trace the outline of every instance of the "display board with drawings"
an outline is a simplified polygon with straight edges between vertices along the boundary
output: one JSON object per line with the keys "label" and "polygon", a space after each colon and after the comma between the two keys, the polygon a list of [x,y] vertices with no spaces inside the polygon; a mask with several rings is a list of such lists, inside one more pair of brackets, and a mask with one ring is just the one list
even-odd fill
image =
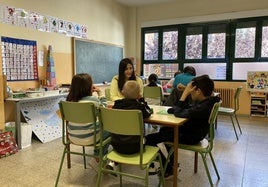
{"label": "display board with drawings", "polygon": [[247,88],[248,90],[252,89],[259,90],[263,90],[268,91],[268,71],[248,71],[247,76]]}
{"label": "display board with drawings", "polygon": [[118,74],[119,61],[123,58],[123,48],[119,46],[110,44],[93,41],[75,38],[73,38],[74,42],[73,41],[74,47],[73,46],[74,58],[74,62],[75,74],[82,73],[87,73],[91,75],[93,79],[94,84],[103,84],[111,81],[114,75]]}

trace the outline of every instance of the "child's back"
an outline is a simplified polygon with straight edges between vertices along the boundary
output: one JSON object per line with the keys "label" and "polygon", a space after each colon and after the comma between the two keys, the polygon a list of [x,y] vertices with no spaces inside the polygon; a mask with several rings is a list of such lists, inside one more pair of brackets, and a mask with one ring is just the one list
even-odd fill
{"label": "child's back", "polygon": [[[150,109],[147,104],[143,101],[137,99],[140,97],[140,88],[136,81],[127,81],[124,86],[122,92],[125,98],[124,99],[116,100],[114,105],[113,108],[118,109],[130,110],[137,109],[142,111],[143,117],[143,118],[147,118],[151,115],[150,113]],[[111,144],[116,151],[125,154],[132,154],[140,151],[140,137],[138,136],[131,136],[125,135],[111,134],[112,140],[111,139]],[[127,127],[128,123],[127,125],[126,123],[126,129]]]}

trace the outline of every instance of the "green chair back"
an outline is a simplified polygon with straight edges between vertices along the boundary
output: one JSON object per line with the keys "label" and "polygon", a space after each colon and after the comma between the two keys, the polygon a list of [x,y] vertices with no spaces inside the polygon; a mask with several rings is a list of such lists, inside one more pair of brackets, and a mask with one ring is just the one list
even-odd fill
{"label": "green chair back", "polygon": [[[88,102],[75,102],[61,101],[59,104],[61,114],[62,118],[62,124],[64,128],[62,130],[62,135],[64,142],[62,143],[67,144],[71,143],[65,141],[70,141],[75,144],[83,146],[94,145],[97,140],[97,134],[99,137],[99,129],[96,125],[97,118],[96,115],[97,112],[94,103]],[[93,137],[89,137],[88,141],[87,142],[85,136],[90,133],[94,133]],[[64,138],[65,132],[69,135],[68,139]],[[77,134],[79,134],[81,138],[80,137],[80,142]],[[72,127],[70,126],[74,127],[76,128],[70,128]]]}
{"label": "green chair back", "polygon": [[95,123],[96,121],[96,114],[95,109],[96,111],[94,104],[89,102],[74,102],[62,101],[59,103],[60,111],[62,116],[62,120],[65,120],[70,122],[79,123]]}
{"label": "green chair back", "polygon": [[234,100],[235,106],[234,104],[235,109],[234,107],[235,111],[235,112],[239,110],[239,99],[242,88],[242,86],[241,86],[237,88],[234,96]]}
{"label": "green chair back", "polygon": [[[141,140],[143,139],[144,131],[143,118],[142,114],[140,110],[128,110],[116,109],[112,109],[101,107],[100,110],[100,117],[103,130],[116,134],[129,135],[137,135],[141,136]],[[143,143],[142,140],[141,143]]]}
{"label": "green chair back", "polygon": [[209,128],[209,132],[210,148],[208,149],[212,150],[213,146],[213,142],[215,135],[214,130],[215,132],[215,128],[214,127],[217,117],[220,105],[220,103],[216,102],[218,103],[215,103],[211,111],[211,112],[208,122],[210,126]]}
{"label": "green chair back", "polygon": [[[152,104],[158,104],[162,105],[163,96],[162,93],[162,88],[158,86],[144,86],[143,95],[143,96],[145,100],[146,101],[147,101],[149,105]],[[159,103],[158,101],[156,102],[155,100],[159,100]],[[153,100],[151,100],[152,98]]]}
{"label": "green chair back", "polygon": [[144,86],[143,94],[144,98],[162,98],[162,92],[161,87],[155,86],[151,87],[153,86]]}
{"label": "green chair back", "polygon": [[110,92],[110,88],[105,88],[105,96],[107,101],[111,101]]}

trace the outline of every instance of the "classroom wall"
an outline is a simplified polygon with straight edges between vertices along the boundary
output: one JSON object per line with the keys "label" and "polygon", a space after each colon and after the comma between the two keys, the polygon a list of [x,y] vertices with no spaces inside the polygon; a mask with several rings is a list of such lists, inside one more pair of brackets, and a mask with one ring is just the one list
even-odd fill
{"label": "classroom wall", "polygon": [[[34,11],[38,13],[55,17],[85,25],[88,27],[88,39],[108,43],[119,45],[125,47],[129,38],[128,30],[129,26],[128,12],[126,8],[118,3],[114,0],[81,0],[77,1],[73,0],[48,0],[44,1],[28,0],[21,1],[15,0],[0,0],[1,4],[22,8],[26,10]],[[45,50],[45,56],[49,45],[52,45],[57,84],[70,83],[74,72],[72,48],[72,38],[66,36],[61,34],[42,32],[30,29],[0,23],[0,36],[3,36],[37,41],[37,46],[38,50]],[[18,81],[14,82],[8,82],[8,85],[14,90],[33,88],[37,88],[39,85],[39,81]],[[0,100],[0,129],[3,128],[4,119],[3,118],[4,114],[3,97]],[[39,79],[45,79],[45,66],[38,68],[39,72]],[[2,73],[2,58],[0,58],[0,76]],[[130,34],[135,36],[135,30]],[[43,61],[47,61],[45,57]],[[0,84],[2,92],[2,84]]]}
{"label": "classroom wall", "polygon": [[[215,21],[227,19],[242,18],[249,17],[264,16],[268,16],[268,5],[267,0],[234,0],[201,0],[203,1],[197,0],[186,1],[180,0],[175,0],[175,1],[153,5],[146,5],[136,8],[130,8],[133,10],[131,16],[135,17],[137,23],[131,23],[136,25],[136,38],[130,38],[129,45],[136,46],[135,51],[130,51],[134,48],[129,49],[128,53],[135,53],[137,61],[141,61],[141,27],[147,27],[177,24],[198,22]],[[240,109],[237,113],[244,115],[250,115],[250,94],[246,91],[245,86],[241,93],[241,96]],[[231,87],[235,88],[246,83],[242,82],[234,82],[216,81],[215,84],[216,87]]]}

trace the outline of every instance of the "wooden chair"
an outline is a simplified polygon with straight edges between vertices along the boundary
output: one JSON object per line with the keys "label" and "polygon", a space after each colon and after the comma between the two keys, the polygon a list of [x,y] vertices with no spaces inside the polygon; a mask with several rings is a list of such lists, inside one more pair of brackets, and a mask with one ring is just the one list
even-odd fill
{"label": "wooden chair", "polygon": [[239,98],[242,88],[242,86],[241,86],[237,88],[234,96],[234,108],[230,108],[222,107],[219,108],[219,113],[217,114],[222,115],[230,116],[232,123],[233,127],[237,140],[239,140],[236,129],[235,124],[233,118],[235,118],[238,128],[239,128],[240,134],[242,134],[242,131],[237,117],[236,113],[239,109]]}
{"label": "wooden chair", "polygon": [[[159,161],[160,165],[160,170],[161,174],[159,178],[160,180],[158,184],[164,186],[164,175],[162,163],[161,158],[158,147],[152,146],[143,146],[144,130],[144,126],[142,114],[140,110],[132,110],[112,109],[100,107],[100,111],[101,133],[105,131],[116,134],[127,135],[135,135],[140,137],[140,151],[137,153],[128,155],[119,153],[114,150],[112,150],[106,155],[101,160],[101,165],[99,168],[98,180],[97,185],[99,187],[102,179],[103,173],[109,173],[119,175],[120,182],[120,186],[122,186],[122,176],[126,176],[138,179],[145,180],[145,186],[148,186],[149,167],[155,160]],[[133,165],[139,166],[140,170],[145,170],[145,174],[143,173],[139,175],[131,173],[128,171],[122,171],[122,164]],[[112,162],[118,163],[119,170],[111,170],[106,168],[105,164],[107,160],[114,161]],[[103,142],[101,138],[101,145]]]}
{"label": "wooden chair", "polygon": [[[66,153],[67,155],[67,167],[71,169],[71,162],[70,155],[72,154],[79,155],[83,156],[84,162],[84,167],[86,170],[86,157],[100,158],[101,151],[99,155],[89,154],[85,152],[85,146],[90,146],[95,149],[99,149],[100,150],[98,142],[100,134],[99,131],[99,126],[97,122],[96,113],[96,108],[94,104],[89,102],[75,102],[61,101],[59,104],[62,120],[62,141],[64,148],[59,170],[56,181],[55,186],[58,186],[58,184],[63,164]],[[81,146],[83,152],[71,151],[71,145]],[[93,137],[88,135],[93,133]],[[109,140],[104,140],[107,141]]]}
{"label": "wooden chair", "polygon": [[[179,149],[182,149],[195,152],[195,157],[194,168],[195,174],[197,171],[198,153],[201,155],[208,178],[211,187],[213,185],[211,177],[207,164],[206,158],[207,154],[209,155],[216,173],[216,174],[219,180],[220,178],[214,159],[212,155],[213,144],[214,138],[214,126],[217,116],[220,104],[221,103],[215,103],[211,111],[211,113],[208,121],[210,126],[209,129],[208,139],[203,139],[199,144],[195,145],[193,145],[179,144]],[[170,156],[173,154],[174,150],[175,149],[171,148],[168,155],[167,161],[164,168],[165,170],[170,159]],[[174,145],[170,142],[165,143],[169,146],[170,146]]]}

